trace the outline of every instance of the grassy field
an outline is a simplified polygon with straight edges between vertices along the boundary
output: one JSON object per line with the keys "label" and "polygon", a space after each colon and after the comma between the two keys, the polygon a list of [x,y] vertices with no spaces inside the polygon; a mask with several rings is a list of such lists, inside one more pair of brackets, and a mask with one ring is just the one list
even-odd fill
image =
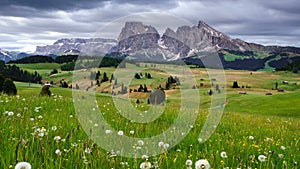
{"label": "grassy field", "polygon": [[[154,168],[166,169],[171,168],[186,168],[186,160],[190,159],[194,163],[200,159],[206,159],[210,164],[212,168],[257,168],[264,169],[281,168],[294,169],[299,168],[300,156],[300,148],[299,144],[300,136],[300,107],[299,103],[300,99],[300,75],[286,72],[255,72],[226,70],[227,93],[225,111],[219,124],[215,129],[210,139],[203,143],[199,143],[199,135],[209,113],[211,96],[207,96],[207,91],[210,87],[210,81],[204,69],[192,69],[198,83],[204,83],[204,87],[198,89],[201,99],[200,109],[192,126],[188,121],[183,121],[190,129],[180,143],[168,149],[161,149],[161,154],[155,156],[147,157],[148,154],[139,155],[135,158],[120,157],[118,149],[108,151],[95,144],[89,136],[93,133],[108,129],[102,123],[98,123],[92,117],[84,122],[79,123],[78,116],[74,107],[71,89],[63,89],[56,86],[50,89],[52,93],[52,97],[43,97],[39,96],[42,85],[33,84],[29,87],[27,83],[16,83],[18,90],[18,96],[0,96],[0,168],[13,168],[18,161],[28,161],[34,169],[71,168],[110,168],[131,169],[140,168],[140,164],[146,161],[150,162]],[[113,98],[108,94],[101,93],[107,83],[98,88],[100,92],[96,94],[97,105],[94,109],[99,109],[107,122],[117,131],[122,131],[128,136],[136,138],[132,143],[126,146],[137,152],[148,149],[147,145],[158,145],[158,141],[147,141],[142,145],[138,138],[155,136],[171,127],[178,115],[180,108],[180,92],[176,90],[167,91],[168,98],[163,114],[158,118],[150,123],[140,123],[132,122],[122,116],[116,107]],[[145,84],[151,88],[155,88],[157,84],[165,82],[169,74],[153,69],[148,69],[154,78],[150,80],[132,80],[130,86],[133,88],[140,84]],[[146,114],[150,112],[147,102],[136,104],[135,100],[140,97],[137,93],[132,99],[132,106]],[[49,80],[64,78],[71,82],[71,75],[67,72],[62,72],[48,79]],[[231,89],[232,81],[238,81],[240,86],[250,86],[250,88]],[[109,78],[113,72],[114,68],[100,68],[101,72],[107,72]],[[279,84],[278,88],[285,89],[283,93],[273,90],[276,80]],[[81,123],[91,123],[92,128],[86,132]],[[41,67],[37,72],[48,72],[52,67],[45,68]],[[259,154],[267,157],[265,161],[258,160]],[[284,80],[290,81],[287,86],[280,83]],[[179,128],[173,130],[174,134],[183,131]],[[226,157],[222,157],[220,152],[226,152]],[[237,94],[241,91],[246,91],[245,95]],[[28,71],[32,71],[33,67],[27,66]],[[269,96],[265,95],[266,91],[273,94]],[[162,140],[166,145],[168,139]],[[26,69],[26,64],[21,66]],[[218,79],[214,83],[219,83]]]}

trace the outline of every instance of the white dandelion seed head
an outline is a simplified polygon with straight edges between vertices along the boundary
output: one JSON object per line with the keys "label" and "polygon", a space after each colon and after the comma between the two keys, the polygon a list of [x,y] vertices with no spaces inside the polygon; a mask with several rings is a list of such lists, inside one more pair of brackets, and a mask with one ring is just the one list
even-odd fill
{"label": "white dandelion seed head", "polygon": [[227,153],[224,151],[220,153],[220,156],[223,158],[227,158]]}
{"label": "white dandelion seed head", "polygon": [[31,164],[27,162],[20,162],[16,164],[15,169],[31,169]]}
{"label": "white dandelion seed head", "polygon": [[43,117],[44,116],[40,115],[39,114],[38,119],[42,119]]}
{"label": "white dandelion seed head", "polygon": [[118,135],[121,136],[123,136],[124,132],[122,131],[118,131]]}
{"label": "white dandelion seed head", "polygon": [[259,161],[261,162],[265,162],[267,158],[267,157],[263,155],[259,155],[258,158]]}
{"label": "white dandelion seed head", "polygon": [[169,148],[169,144],[167,143],[163,145],[164,150],[165,149],[168,149]]}
{"label": "white dandelion seed head", "polygon": [[55,152],[55,154],[60,155],[61,155],[61,152],[58,148]]}
{"label": "white dandelion seed head", "polygon": [[140,169],[150,169],[151,167],[151,163],[146,161],[146,162],[141,163],[140,165]]}
{"label": "white dandelion seed head", "polygon": [[202,143],[203,141],[202,137],[201,139],[200,137],[198,140],[199,143]]}
{"label": "white dandelion seed head", "polygon": [[192,166],[193,163],[192,160],[189,159],[185,161],[187,162],[185,163],[187,167],[188,165],[188,167]]}
{"label": "white dandelion seed head", "polygon": [[282,149],[280,150],[285,150],[287,148],[284,146],[279,147]]}
{"label": "white dandelion seed head", "polygon": [[111,134],[113,132],[110,130],[106,130],[105,133],[107,134]]}
{"label": "white dandelion seed head", "polygon": [[18,112],[17,117],[21,117],[21,114],[19,113]]}
{"label": "white dandelion seed head", "polygon": [[31,118],[28,120],[33,121],[34,121],[34,118]]}
{"label": "white dandelion seed head", "polygon": [[52,126],[51,129],[53,131],[57,130],[57,127],[56,126]]}
{"label": "white dandelion seed head", "polygon": [[253,138],[255,137],[250,135],[249,138],[251,140],[255,139]]}
{"label": "white dandelion seed head", "polygon": [[61,139],[61,137],[59,136],[55,136],[54,139],[54,141],[59,142]]}
{"label": "white dandelion seed head", "polygon": [[13,116],[15,114],[11,111],[7,113],[9,117],[10,116]]}
{"label": "white dandelion seed head", "polygon": [[133,129],[132,131],[131,129],[130,134],[132,134],[133,136],[134,132]]}
{"label": "white dandelion seed head", "polygon": [[144,159],[148,160],[149,156],[147,155],[142,155],[142,159]]}
{"label": "white dandelion seed head", "polygon": [[195,169],[210,169],[210,165],[208,161],[204,159],[199,159],[201,160],[196,161],[195,165]]}
{"label": "white dandelion seed head", "polygon": [[159,142],[158,145],[159,147],[163,147],[164,143],[165,142]]}
{"label": "white dandelion seed head", "polygon": [[144,145],[144,141],[142,140],[138,140],[137,143],[139,146],[143,146]]}

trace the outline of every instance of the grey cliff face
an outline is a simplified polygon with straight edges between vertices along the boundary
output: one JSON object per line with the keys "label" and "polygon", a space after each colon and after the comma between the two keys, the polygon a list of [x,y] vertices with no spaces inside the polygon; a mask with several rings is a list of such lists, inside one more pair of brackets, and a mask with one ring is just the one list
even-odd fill
{"label": "grey cliff face", "polygon": [[72,54],[72,52],[74,52],[73,54],[79,54],[97,55],[101,55],[105,54],[109,52],[111,48],[117,44],[117,41],[112,39],[100,39],[102,38],[88,39],[75,38],[73,39],[61,39],[56,41],[53,45],[41,46],[37,46],[35,53],[36,54],[43,55],[56,54],[54,55],[68,54]]}

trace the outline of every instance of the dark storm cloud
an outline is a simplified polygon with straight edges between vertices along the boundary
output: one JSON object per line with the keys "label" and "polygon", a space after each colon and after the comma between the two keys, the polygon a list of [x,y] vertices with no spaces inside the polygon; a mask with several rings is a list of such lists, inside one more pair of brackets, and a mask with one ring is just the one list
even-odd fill
{"label": "dark storm cloud", "polygon": [[[235,38],[240,38],[247,41],[261,43],[267,45],[271,44],[300,46],[300,1],[296,0],[274,0],[270,1],[256,0],[197,0],[167,0],[163,1],[159,0],[68,0],[2,0],[0,6],[0,48],[13,48],[11,47],[21,48],[27,45],[36,46],[36,45],[53,43],[57,39],[68,37],[89,37],[100,28],[121,17],[142,12],[155,12],[159,14],[171,14],[186,19],[192,23],[197,24],[199,20],[203,20],[216,29]],[[161,25],[176,27],[176,24],[159,17],[155,18],[148,17],[141,20],[152,24],[156,22]],[[114,32],[110,34],[106,32],[106,36],[115,38],[120,30],[119,26],[118,28],[114,28]],[[165,28],[157,28],[162,30]]]}

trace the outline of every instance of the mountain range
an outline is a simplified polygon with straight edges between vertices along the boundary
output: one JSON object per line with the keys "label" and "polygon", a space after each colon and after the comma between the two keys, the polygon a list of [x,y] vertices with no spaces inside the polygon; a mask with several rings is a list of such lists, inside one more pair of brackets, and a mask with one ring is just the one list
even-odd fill
{"label": "mountain range", "polygon": [[[34,55],[60,55],[75,54],[100,56],[113,52],[128,56],[133,59],[154,60],[161,60],[168,61],[179,60],[184,60],[189,63],[202,65],[198,58],[204,57],[205,53],[210,52],[218,53],[222,61],[225,68],[244,69],[250,69],[257,70],[272,65],[271,67],[282,66],[287,63],[300,59],[300,48],[294,47],[266,46],[247,42],[240,39],[234,39],[208,25],[204,21],[199,21],[198,25],[190,26],[181,26],[174,30],[168,27],[161,36],[156,28],[150,25],[145,25],[141,22],[126,22],[119,35],[117,40],[100,38],[90,39],[75,38],[69,39],[63,39],[57,40],[54,44],[45,46],[37,46]],[[10,53],[0,50],[0,57],[9,60],[17,57],[11,57]]]}

